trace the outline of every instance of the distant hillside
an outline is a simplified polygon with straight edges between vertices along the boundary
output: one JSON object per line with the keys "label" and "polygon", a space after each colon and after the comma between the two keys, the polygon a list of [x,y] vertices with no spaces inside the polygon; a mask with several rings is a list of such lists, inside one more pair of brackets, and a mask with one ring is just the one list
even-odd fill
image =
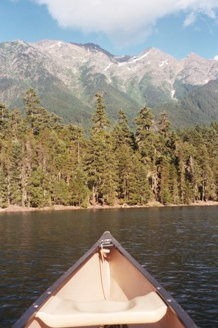
{"label": "distant hillside", "polygon": [[193,54],[184,59],[179,61],[157,49],[152,48],[146,50],[138,56],[132,57],[127,56],[119,57],[113,55],[96,45],[90,43],[85,45],[55,41],[43,41],[36,43],[27,43],[23,41],[0,43],[0,101],[12,107],[16,106],[23,107],[23,96],[26,90],[31,87],[37,90],[45,107],[62,117],[67,122],[73,122],[87,126],[95,109],[95,93],[102,92],[110,119],[116,120],[117,113],[120,108],[124,109],[128,117],[131,121],[143,105],[147,105],[156,114],[165,110],[168,114],[175,127],[183,127],[195,124],[206,124],[218,119],[218,61],[205,59]]}

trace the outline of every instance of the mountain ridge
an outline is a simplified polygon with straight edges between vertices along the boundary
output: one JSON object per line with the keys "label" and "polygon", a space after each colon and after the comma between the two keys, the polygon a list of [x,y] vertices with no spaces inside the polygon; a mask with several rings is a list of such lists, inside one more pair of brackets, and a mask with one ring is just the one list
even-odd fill
{"label": "mountain ridge", "polygon": [[[24,93],[30,87],[36,88],[42,100],[42,104],[66,120],[87,125],[95,107],[95,92],[101,92],[104,96],[110,117],[115,121],[118,110],[122,108],[126,111],[128,118],[132,120],[139,108],[145,105],[155,112],[162,110],[168,111],[174,126],[178,124],[178,108],[183,107],[182,114],[179,120],[183,127],[187,125],[187,118],[183,120],[184,110],[188,118],[191,111],[196,113],[196,123],[208,123],[212,120],[218,119],[218,112],[214,105],[218,99],[215,84],[209,82],[218,80],[218,61],[201,57],[193,53],[189,54],[186,58],[178,60],[156,48],[148,48],[136,56],[117,56],[110,53],[99,46],[91,43],[81,44],[61,41],[47,40],[31,43],[22,40],[0,43],[0,100],[11,106],[21,105]],[[201,99],[200,91],[203,86],[204,99]],[[191,121],[195,121],[194,114]],[[172,109],[168,110],[169,104]],[[194,92],[193,88],[199,90]],[[206,100],[207,96],[211,99]]]}

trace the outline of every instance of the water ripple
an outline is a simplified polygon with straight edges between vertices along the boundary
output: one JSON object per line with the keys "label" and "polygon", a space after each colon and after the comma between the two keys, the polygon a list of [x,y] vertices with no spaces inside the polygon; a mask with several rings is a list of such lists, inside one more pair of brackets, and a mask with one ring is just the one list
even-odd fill
{"label": "water ripple", "polygon": [[162,284],[193,318],[199,327],[209,328],[218,327],[218,283],[217,228],[218,222],[217,207],[177,207],[171,208],[103,210],[93,210],[58,212],[14,214],[0,214],[0,273],[1,277],[0,286],[0,327],[5,328],[10,327],[41,293],[49,286],[83,254],[99,237],[105,230],[109,230],[132,255]]}

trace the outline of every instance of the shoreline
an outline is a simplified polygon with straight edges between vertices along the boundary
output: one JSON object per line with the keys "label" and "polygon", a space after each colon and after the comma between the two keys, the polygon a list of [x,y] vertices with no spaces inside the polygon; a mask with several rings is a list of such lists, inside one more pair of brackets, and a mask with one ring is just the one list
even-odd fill
{"label": "shoreline", "polygon": [[55,205],[51,207],[36,208],[30,207],[24,207],[20,206],[12,205],[6,208],[0,208],[0,213],[8,213],[19,212],[50,211],[80,210],[99,209],[121,209],[142,208],[152,208],[163,207],[161,208],[168,207],[179,207],[184,206],[182,207],[197,206],[218,206],[218,201],[199,201],[199,202],[187,204],[172,204],[164,205],[158,202],[151,202],[145,205],[126,205],[128,204],[120,205],[113,205],[115,206],[103,205],[105,206],[97,205],[93,206],[91,205],[86,208],[81,207],[77,206],[73,206]]}

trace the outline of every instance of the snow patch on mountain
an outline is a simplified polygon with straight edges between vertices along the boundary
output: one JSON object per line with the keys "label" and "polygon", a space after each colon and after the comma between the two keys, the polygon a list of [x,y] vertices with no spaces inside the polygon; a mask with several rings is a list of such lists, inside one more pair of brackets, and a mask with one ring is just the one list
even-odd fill
{"label": "snow patch on mountain", "polygon": [[175,94],[176,90],[174,89],[172,90],[171,91],[171,99],[176,99],[175,96]]}
{"label": "snow patch on mountain", "polygon": [[140,56],[139,57],[135,56],[130,60],[130,63],[135,63],[142,60],[143,59],[148,56],[151,51],[149,51]]}
{"label": "snow patch on mountain", "polygon": [[167,60],[162,61],[159,65],[159,67],[163,67],[164,65],[168,65],[169,64]]}

